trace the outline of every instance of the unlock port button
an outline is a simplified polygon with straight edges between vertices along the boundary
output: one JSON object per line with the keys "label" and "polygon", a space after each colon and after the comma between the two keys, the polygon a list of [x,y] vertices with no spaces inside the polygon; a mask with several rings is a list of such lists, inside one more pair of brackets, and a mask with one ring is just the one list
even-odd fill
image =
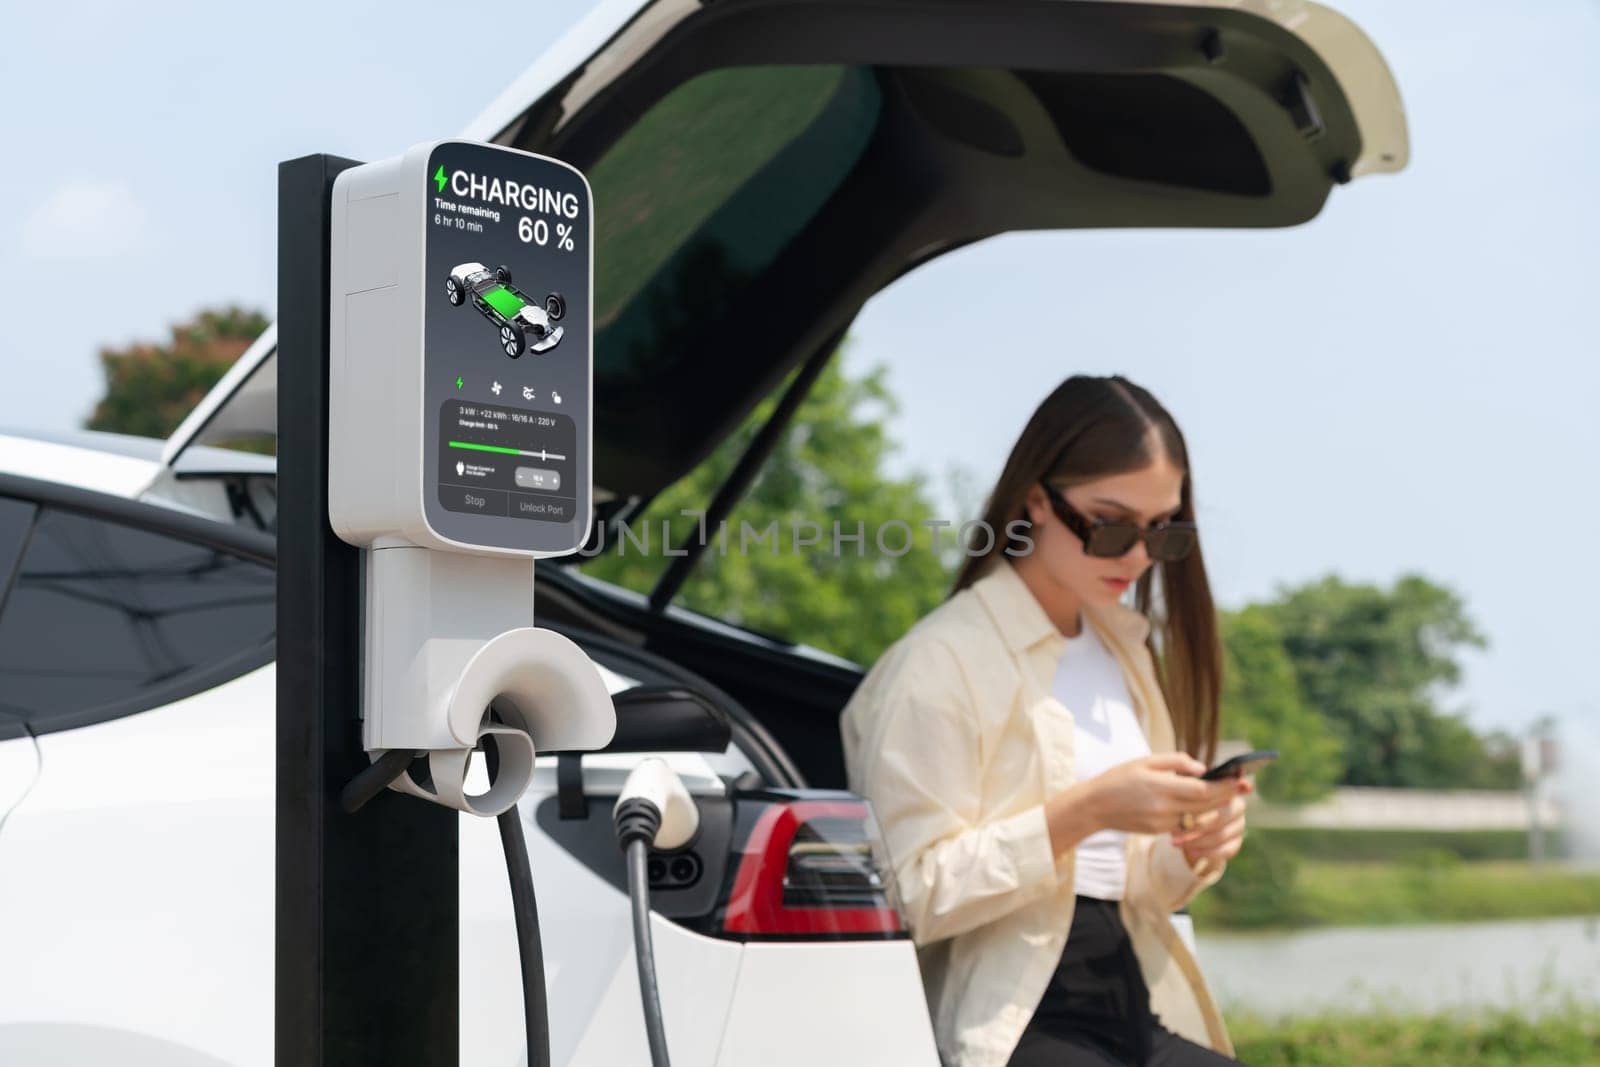
{"label": "unlock port button", "polygon": [[552,491],[560,490],[560,472],[556,470],[526,467],[517,467],[514,472],[515,482],[519,488]]}

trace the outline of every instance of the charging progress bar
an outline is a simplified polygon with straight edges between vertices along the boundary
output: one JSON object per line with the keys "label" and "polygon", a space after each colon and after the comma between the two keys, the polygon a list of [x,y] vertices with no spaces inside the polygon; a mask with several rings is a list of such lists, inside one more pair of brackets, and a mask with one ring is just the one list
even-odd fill
{"label": "charging progress bar", "polygon": [[544,460],[564,460],[569,458],[563,455],[542,450],[537,451],[457,441],[448,441],[448,447],[460,449],[529,457]]}

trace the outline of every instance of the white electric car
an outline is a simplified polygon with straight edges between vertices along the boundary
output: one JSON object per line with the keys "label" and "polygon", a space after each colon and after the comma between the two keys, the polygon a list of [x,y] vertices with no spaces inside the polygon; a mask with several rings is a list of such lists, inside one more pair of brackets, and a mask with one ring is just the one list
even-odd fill
{"label": "white electric car", "polygon": [[[8,594],[0,611],[0,907],[0,1062],[12,1067],[66,1064],[265,1065],[272,1063],[274,795],[274,479],[271,459],[197,445],[171,466],[160,462],[162,442],[87,432],[50,439],[0,434],[0,569]],[[639,752],[663,754],[697,797],[704,825],[688,848],[653,857],[651,879],[664,1015],[675,1060],[684,1063],[800,1063],[792,1048],[845,1049],[873,1063],[934,1061],[913,948],[905,937],[867,806],[847,793],[810,789],[775,739],[732,696],[673,661],[627,641],[612,614],[638,605],[599,583],[554,572],[539,579],[540,622],[571,635],[599,662],[613,692],[651,692],[645,705],[621,708],[613,751],[582,757],[577,787],[560,785],[559,757],[545,757],[522,808],[542,915],[555,1063],[647,1063],[622,859],[609,810]],[[506,873],[494,821],[463,815],[460,828],[462,1064],[524,1064],[518,960]],[[785,656],[793,651],[718,627],[707,635]],[[829,1027],[827,1038],[787,1032],[800,1020]],[[842,673],[849,667],[815,653],[816,667]],[[732,740],[715,728],[731,716]]]}
{"label": "white electric car", "polygon": [[[1405,166],[1408,142],[1397,90],[1372,42],[1332,10],[1296,0],[1108,2],[953,0],[606,0],[511,86],[462,135],[557,156],[586,172],[595,198],[595,539],[600,541],[700,462],[769,394],[784,394],[709,507],[708,526],[728,513],[863,304],[900,275],[944,252],[1001,232],[1052,227],[1285,227],[1313,218],[1336,183]],[[269,329],[166,443],[101,435],[0,437],[0,1062],[12,1067],[114,1062],[125,1067],[259,1067],[273,1062],[275,469],[270,459],[216,446],[276,430],[274,332]],[[644,596],[586,578],[577,557],[538,566],[537,622],[569,634],[606,668],[612,691],[668,686],[652,704],[620,718],[618,749],[572,762],[545,756],[522,808],[542,914],[556,1064],[648,1063],[619,851],[604,811],[641,751],[664,751],[700,799],[706,819],[696,843],[653,864],[654,938],[671,1056],[678,1065],[933,1064],[937,1059],[915,959],[871,812],[845,785],[836,716],[862,675],[858,665],[675,607],[671,600],[700,553],[692,545]],[[510,1067],[525,1062],[509,889],[493,822],[461,816],[461,1063]],[[705,753],[709,704],[732,724],[732,742]]]}

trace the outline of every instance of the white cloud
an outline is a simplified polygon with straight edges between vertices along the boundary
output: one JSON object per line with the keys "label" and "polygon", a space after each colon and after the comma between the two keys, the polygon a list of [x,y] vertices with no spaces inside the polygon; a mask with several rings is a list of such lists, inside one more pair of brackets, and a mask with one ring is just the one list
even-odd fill
{"label": "white cloud", "polygon": [[36,207],[22,225],[21,248],[24,256],[46,259],[89,259],[110,257],[128,252],[138,244],[145,228],[146,213],[129,187],[121,181],[69,181],[56,189]]}

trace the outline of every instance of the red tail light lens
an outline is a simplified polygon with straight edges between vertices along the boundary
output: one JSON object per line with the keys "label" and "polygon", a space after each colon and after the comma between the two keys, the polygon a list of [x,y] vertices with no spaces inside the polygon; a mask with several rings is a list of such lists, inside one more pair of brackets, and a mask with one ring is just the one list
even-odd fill
{"label": "red tail light lens", "polygon": [[886,852],[868,805],[859,800],[797,800],[767,804],[759,813],[743,845],[722,922],[725,933],[744,936],[801,936],[817,938],[888,938],[906,936]]}

